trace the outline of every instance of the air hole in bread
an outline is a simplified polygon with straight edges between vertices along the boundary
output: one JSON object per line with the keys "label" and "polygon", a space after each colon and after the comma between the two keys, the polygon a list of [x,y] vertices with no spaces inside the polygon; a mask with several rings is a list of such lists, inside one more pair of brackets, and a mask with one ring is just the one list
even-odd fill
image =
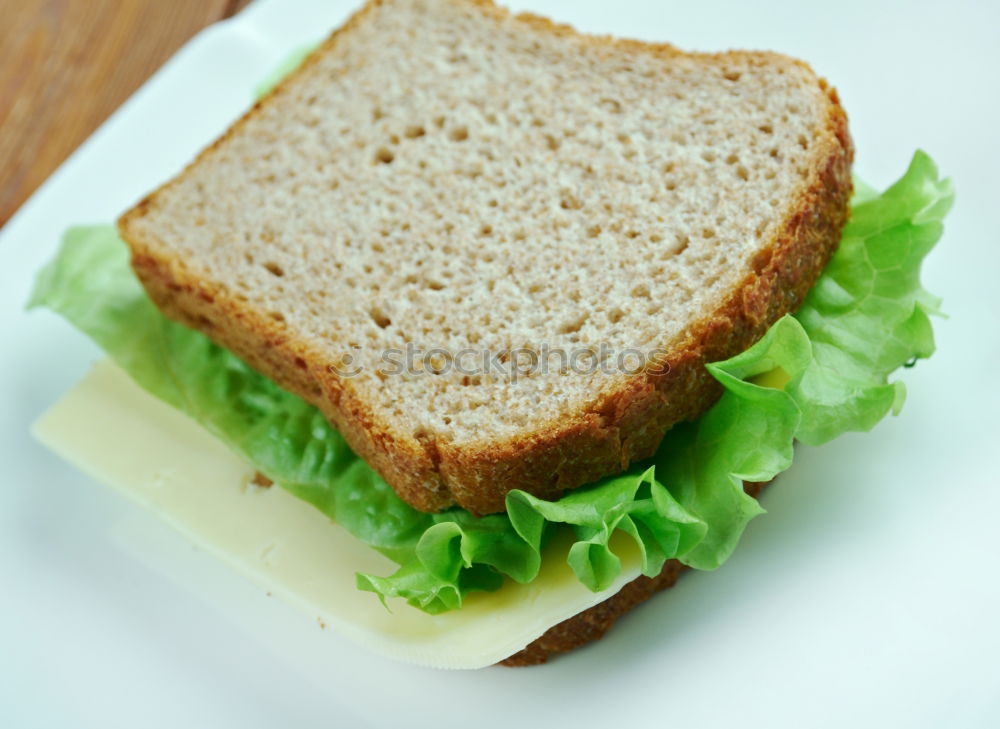
{"label": "air hole in bread", "polygon": [[611,98],[603,98],[599,101],[599,105],[605,110],[612,113],[617,114],[622,113],[622,105],[618,100]]}
{"label": "air hole in bread", "polygon": [[561,325],[558,330],[560,334],[569,334],[579,332],[589,318],[589,313],[585,312],[581,312],[577,316]]}
{"label": "air hole in bread", "polygon": [[378,328],[385,329],[391,325],[391,320],[380,307],[374,307],[369,310],[369,315]]}
{"label": "air hole in bread", "polygon": [[635,298],[650,298],[650,290],[648,285],[644,283],[641,283],[634,286],[630,291],[630,295]]}

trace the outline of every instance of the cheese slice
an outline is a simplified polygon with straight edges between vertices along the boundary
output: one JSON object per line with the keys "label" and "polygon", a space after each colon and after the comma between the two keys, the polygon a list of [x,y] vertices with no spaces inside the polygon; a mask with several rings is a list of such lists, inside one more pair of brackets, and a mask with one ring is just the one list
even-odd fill
{"label": "cheese slice", "polygon": [[611,596],[640,574],[638,549],[626,536],[612,544],[622,561],[622,573],[609,590],[594,594],[582,585],[565,562],[566,544],[551,544],[538,579],[525,586],[508,581],[498,592],[471,594],[461,609],[433,616],[394,600],[387,611],[373,594],[355,589],[355,572],[390,574],[396,566],[310,506],[278,487],[261,488],[251,484],[254,469],[191,419],[145,392],[116,366],[105,360],[36,422],[32,431],[45,445],[96,479],[107,483],[156,512],[200,546],[226,560],[274,594],[284,597],[338,632],[385,655],[413,663],[444,668],[481,668],[514,654],[556,624]]}

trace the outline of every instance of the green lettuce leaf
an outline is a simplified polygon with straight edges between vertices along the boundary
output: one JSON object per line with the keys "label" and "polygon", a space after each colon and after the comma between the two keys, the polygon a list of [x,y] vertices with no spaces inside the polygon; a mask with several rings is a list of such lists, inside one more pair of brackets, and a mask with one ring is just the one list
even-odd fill
{"label": "green lettuce leaf", "polygon": [[803,423],[796,437],[804,443],[818,445],[846,431],[868,431],[893,408],[897,413],[906,394],[901,382],[888,383],[888,374],[913,359],[930,357],[935,347],[929,315],[937,312],[940,301],[923,289],[919,282],[920,264],[944,231],[942,221],[954,199],[951,181],[938,179],[935,165],[925,153],[917,152],[905,176],[885,192],[853,207],[851,219],[844,231],[840,248],[796,315],[813,343],[813,359],[804,373],[787,387],[803,411]]}
{"label": "green lettuce leaf", "polygon": [[397,597],[431,613],[458,608],[469,591],[498,589],[505,578],[527,583],[537,575],[544,545],[556,530],[571,533],[566,559],[582,583],[594,591],[608,588],[622,568],[610,545],[613,533],[622,532],[638,544],[644,574],[655,575],[670,558],[700,569],[714,569],[727,560],[749,520],[763,511],[742,483],[768,481],[791,464],[793,442],[821,443],[849,430],[866,430],[903,403],[902,384],[887,381],[894,369],[934,351],[929,318],[939,303],[919,285],[919,264],[941,234],[941,221],[953,198],[950,182],[940,180],[930,158],[918,152],[903,178],[881,195],[868,188],[855,207],[838,251],[797,315],[783,317],[749,350],[708,368],[725,389],[722,398],[698,422],[681,424],[668,433],[654,458],[617,476],[572,491],[556,501],[545,501],[515,489],[507,498],[507,513],[478,518],[458,508],[434,515],[414,511],[352,451],[314,408],[283,390],[202,335],[165,319],[150,302],[129,269],[125,246],[109,226],[70,229],[56,258],[40,274],[30,305],[50,307],[90,336],[145,389],[197,420],[265,474],[401,565],[390,576],[358,575],[357,585],[384,598]]}

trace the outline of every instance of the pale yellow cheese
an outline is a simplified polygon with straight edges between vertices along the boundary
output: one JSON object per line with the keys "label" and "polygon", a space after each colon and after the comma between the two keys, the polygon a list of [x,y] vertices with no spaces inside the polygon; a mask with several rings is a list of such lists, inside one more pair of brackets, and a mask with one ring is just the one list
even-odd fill
{"label": "pale yellow cheese", "polygon": [[629,539],[615,540],[613,547],[623,560],[623,572],[609,590],[594,594],[580,584],[564,561],[565,545],[546,558],[540,577],[527,586],[509,583],[498,592],[471,595],[462,609],[433,617],[396,600],[388,612],[372,594],[355,589],[355,572],[390,574],[396,566],[314,509],[278,487],[260,488],[249,484],[254,470],[195,422],[142,390],[114,365],[103,361],[76,387],[39,419],[32,430],[44,444],[95,478],[109,484],[156,512],[202,547],[222,557],[270,591],[303,608],[310,617],[380,653],[413,663],[446,668],[477,668],[490,665],[520,650],[555,624],[611,596],[639,574],[639,553]]}
{"label": "pale yellow cheese", "polygon": [[791,379],[790,375],[781,367],[777,367],[750,378],[749,381],[761,387],[765,387],[775,389],[782,390]]}

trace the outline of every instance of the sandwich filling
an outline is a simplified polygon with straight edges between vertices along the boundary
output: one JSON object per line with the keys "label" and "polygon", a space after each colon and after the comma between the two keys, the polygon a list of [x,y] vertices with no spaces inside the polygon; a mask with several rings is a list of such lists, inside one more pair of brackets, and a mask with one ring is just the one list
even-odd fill
{"label": "sandwich filling", "polygon": [[764,510],[743,491],[743,482],[768,481],[791,465],[794,440],[816,446],[848,431],[868,431],[889,412],[899,413],[905,394],[902,382],[888,380],[892,372],[934,352],[931,318],[940,303],[920,285],[920,264],[942,234],[942,221],[954,198],[950,181],[940,179],[931,159],[918,151],[904,177],[881,194],[859,184],[840,247],[797,314],[780,319],[755,346],[728,360],[707,366],[725,389],[722,398],[697,422],[680,424],[667,433],[656,455],[621,474],[572,491],[550,502],[516,490],[507,495],[507,512],[479,518],[457,508],[433,515],[412,509],[356,454],[315,408],[287,392],[202,335],[167,319],[150,301],[129,266],[127,248],[110,225],[68,230],[58,255],[41,273],[29,305],[52,308],[89,336],[146,391],[194,419],[282,488],[313,506],[400,566],[392,575],[357,574],[357,586],[385,598],[400,598],[431,614],[459,608],[470,591],[496,590],[507,579],[528,584],[539,576],[544,545],[555,544],[579,581],[593,592],[605,590],[621,575],[620,542],[623,535],[638,549],[643,575],[656,575],[669,558],[699,569],[714,569],[727,560],[749,520]]}

